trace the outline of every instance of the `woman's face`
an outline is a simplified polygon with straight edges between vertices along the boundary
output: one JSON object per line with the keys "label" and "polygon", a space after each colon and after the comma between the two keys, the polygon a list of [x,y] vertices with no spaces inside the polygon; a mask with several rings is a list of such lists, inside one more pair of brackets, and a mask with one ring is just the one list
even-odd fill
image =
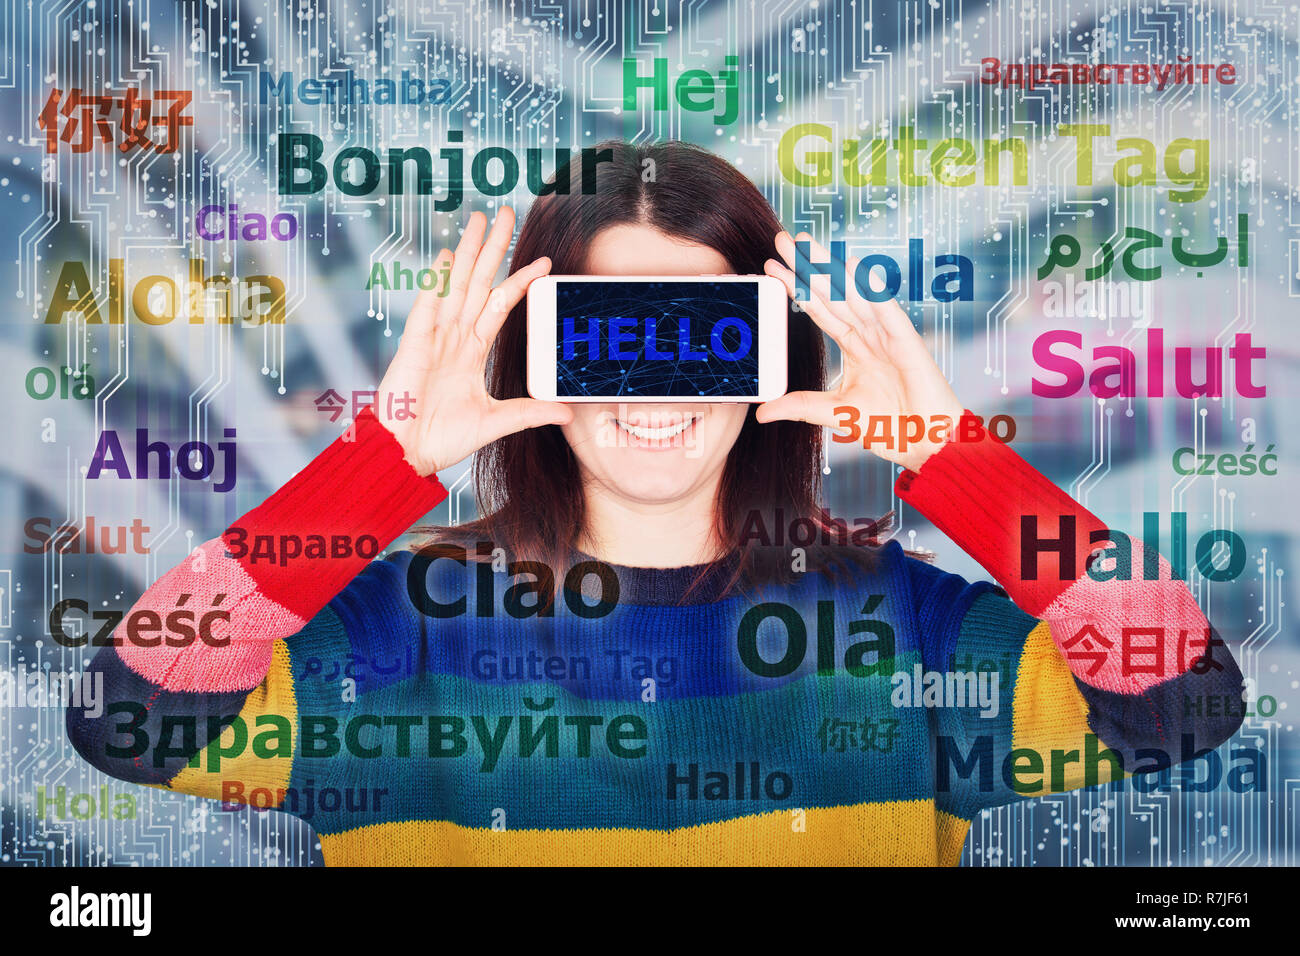
{"label": "woman's face", "polygon": [[[742,428],[749,405],[741,403],[619,403],[597,404],[573,404],[573,421],[561,428],[579,463],[584,479],[631,504],[667,504],[682,500],[718,482],[728,454]],[[585,272],[594,275],[692,275],[732,273],[732,267],[717,250],[671,237],[646,225],[619,225],[602,230],[591,243]]]}

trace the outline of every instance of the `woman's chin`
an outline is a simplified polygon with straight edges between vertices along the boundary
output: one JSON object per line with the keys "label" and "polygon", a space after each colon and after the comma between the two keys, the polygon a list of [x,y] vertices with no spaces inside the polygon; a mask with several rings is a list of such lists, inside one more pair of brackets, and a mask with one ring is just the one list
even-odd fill
{"label": "woman's chin", "polygon": [[653,452],[631,455],[626,465],[605,476],[604,483],[613,491],[625,499],[648,504],[664,504],[686,498],[697,484],[700,476],[688,466],[694,463],[684,458],[678,449],[677,455],[670,452]]}

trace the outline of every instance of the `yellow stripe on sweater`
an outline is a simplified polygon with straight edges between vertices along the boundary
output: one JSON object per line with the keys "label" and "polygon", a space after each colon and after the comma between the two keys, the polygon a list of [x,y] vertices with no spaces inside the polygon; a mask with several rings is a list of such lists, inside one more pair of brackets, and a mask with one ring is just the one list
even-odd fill
{"label": "yellow stripe on sweater", "polygon": [[[1013,749],[1031,749],[1040,755],[1043,767],[1042,790],[1032,795],[1066,791],[1083,786],[1085,782],[1085,738],[1091,731],[1087,721],[1088,705],[1076,685],[1068,664],[1052,637],[1046,621],[1039,623],[1026,638],[1018,665],[1013,714]],[[1064,786],[1052,787],[1052,754],[1053,750],[1076,754],[1076,759],[1061,765]],[[1104,783],[1125,775],[1112,773],[1112,762],[1104,759],[1097,761],[1097,783]],[[1104,742],[1098,741],[1097,747],[1104,750]]]}
{"label": "yellow stripe on sweater", "polygon": [[666,831],[623,828],[572,830],[501,830],[463,827],[446,821],[395,822],[365,826],[338,834],[318,836],[327,865],[640,865],[930,865],[957,860],[968,823],[935,811],[933,799],[808,809],[798,812],[788,809]]}
{"label": "yellow stripe on sweater", "polygon": [[[220,758],[220,771],[207,771],[210,750],[218,746],[229,748],[233,744],[236,732],[233,724],[226,727],[218,740],[201,750],[199,766],[183,768],[170,783],[171,789],[204,797],[247,803],[262,807],[279,805],[289,784],[292,766],[292,746],[288,756],[258,757],[253,750],[253,741],[261,732],[256,727],[257,717],[270,714],[288,719],[291,736],[297,734],[297,716],[289,652],[284,640],[276,640],[272,650],[272,660],[266,679],[249,693],[239,715],[247,729],[246,745],[238,756]],[[242,785],[242,796],[234,796],[233,788],[223,793],[223,784]],[[255,801],[251,795],[254,789],[269,790],[270,802],[260,793]]]}

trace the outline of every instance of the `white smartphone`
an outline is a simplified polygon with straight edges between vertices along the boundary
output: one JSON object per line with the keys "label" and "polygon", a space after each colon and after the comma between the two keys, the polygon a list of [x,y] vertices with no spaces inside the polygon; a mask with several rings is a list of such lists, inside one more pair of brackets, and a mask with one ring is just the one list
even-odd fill
{"label": "white smartphone", "polygon": [[787,389],[787,294],[781,281],[769,276],[548,276],[532,281],[527,296],[528,338],[527,390],[536,399],[565,402],[765,402],[781,396]]}

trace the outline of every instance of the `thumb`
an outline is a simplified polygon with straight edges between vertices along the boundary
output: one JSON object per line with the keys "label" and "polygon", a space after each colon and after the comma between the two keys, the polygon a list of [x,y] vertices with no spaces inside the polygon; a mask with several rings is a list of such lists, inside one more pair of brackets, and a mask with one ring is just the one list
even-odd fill
{"label": "thumb", "polygon": [[800,421],[823,426],[831,426],[835,424],[832,401],[826,393],[811,391],[798,391],[788,393],[774,400],[762,404],[756,410],[756,418],[761,424],[781,420]]}
{"label": "thumb", "polygon": [[559,425],[566,424],[572,420],[573,410],[569,405],[557,402],[547,402],[529,398],[518,398],[498,402],[492,412],[489,429],[492,433],[492,440],[530,428],[551,424]]}

